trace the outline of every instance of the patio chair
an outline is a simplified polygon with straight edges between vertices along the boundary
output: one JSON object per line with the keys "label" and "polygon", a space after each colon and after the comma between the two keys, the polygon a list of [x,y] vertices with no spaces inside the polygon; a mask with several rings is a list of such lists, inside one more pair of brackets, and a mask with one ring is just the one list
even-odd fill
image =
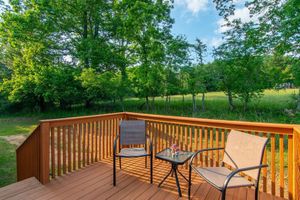
{"label": "patio chair", "polygon": [[[200,150],[194,154],[190,160],[189,167],[189,179],[188,196],[190,199],[191,187],[191,176],[192,170],[202,177],[204,180],[217,189],[222,192],[221,197],[222,200],[225,200],[227,188],[248,187],[255,186],[255,199],[258,199],[259,184],[259,180],[261,169],[269,165],[262,164],[262,160],[266,145],[268,141],[268,138],[261,137],[245,133],[238,131],[232,130],[228,135],[225,150],[224,148],[212,148]],[[224,149],[224,153],[223,160],[220,167],[198,167],[193,165],[193,161],[196,156],[201,153],[208,151],[220,150]],[[252,178],[250,182],[246,177],[245,177],[240,174],[242,173]],[[233,169],[231,170],[225,167],[225,163]]]}
{"label": "patio chair", "polygon": [[[146,125],[145,121],[137,120],[122,120],[120,124],[120,134],[116,138],[114,142],[113,151],[113,185],[116,186],[116,158],[119,157],[119,164],[121,170],[121,158],[130,158],[145,157],[145,167],[147,167],[147,157],[150,157],[150,182],[152,185],[153,181],[153,149],[152,142],[149,137],[146,133]],[[129,148],[130,145],[142,145],[145,147],[139,148]],[[117,143],[119,140],[119,152],[117,152]],[[149,151],[146,150],[149,145]],[[121,147],[126,146],[126,149]],[[148,140],[148,146],[146,145]]]}

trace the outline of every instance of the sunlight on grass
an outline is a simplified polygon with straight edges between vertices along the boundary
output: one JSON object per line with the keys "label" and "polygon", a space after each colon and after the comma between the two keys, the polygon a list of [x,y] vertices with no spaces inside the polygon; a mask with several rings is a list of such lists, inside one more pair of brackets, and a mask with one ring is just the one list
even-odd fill
{"label": "sunlight on grass", "polygon": [[38,121],[34,120],[14,120],[4,119],[6,120],[0,119],[0,136],[5,136],[21,134],[27,135],[31,133],[37,125],[38,123]]}

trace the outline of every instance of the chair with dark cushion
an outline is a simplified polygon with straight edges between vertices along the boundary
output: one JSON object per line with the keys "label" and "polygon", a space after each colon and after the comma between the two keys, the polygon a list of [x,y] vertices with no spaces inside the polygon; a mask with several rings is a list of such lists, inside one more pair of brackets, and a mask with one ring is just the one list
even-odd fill
{"label": "chair with dark cushion", "polygon": [[[114,142],[113,151],[113,185],[116,186],[116,158],[119,157],[120,170],[121,168],[121,158],[130,158],[145,157],[146,162],[148,157],[150,157],[150,182],[152,185],[153,179],[153,153],[152,148],[153,150],[152,142],[149,137],[146,133],[146,122],[141,120],[122,120],[120,123],[120,134],[116,138]],[[134,148],[128,148],[134,145],[139,145],[144,147]],[[119,140],[119,150],[117,153],[117,146]],[[126,146],[126,149],[121,147]],[[147,161],[146,165],[147,167]]]}
{"label": "chair with dark cushion", "polygon": [[[202,177],[206,181],[211,185],[217,189],[222,192],[221,200],[225,200],[227,188],[244,187],[248,187],[255,186],[255,199],[258,200],[259,180],[261,169],[268,166],[262,164],[262,160],[265,148],[268,141],[268,138],[256,136],[238,131],[232,130],[228,135],[225,149],[223,148],[213,148],[200,150],[194,154],[190,161],[189,168],[189,183],[188,196],[190,199],[191,181],[191,174],[192,170]],[[198,167],[193,165],[193,160],[195,156],[204,152],[209,151],[222,150],[220,149],[224,149],[224,155],[222,165],[221,167]],[[242,173],[252,178],[250,181],[239,173]],[[230,166],[235,170],[231,170],[224,166],[225,162],[229,166]]]}

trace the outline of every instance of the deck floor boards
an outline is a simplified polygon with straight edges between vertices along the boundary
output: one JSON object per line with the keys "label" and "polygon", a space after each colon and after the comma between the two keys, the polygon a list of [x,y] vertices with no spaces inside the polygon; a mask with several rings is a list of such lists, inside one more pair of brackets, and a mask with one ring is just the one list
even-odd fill
{"label": "deck floor boards", "polygon": [[[149,184],[149,168],[145,168],[145,163],[144,158],[138,158],[134,159],[122,159],[122,169],[117,168],[117,187],[112,187],[112,163],[111,159],[107,159],[66,175],[51,180],[49,184],[43,185],[38,182],[34,177],[5,187],[0,189],[0,199],[7,199],[11,200],[20,199],[31,199],[47,200],[56,199],[60,200],[64,199],[69,200],[79,199],[90,200],[94,199],[127,200],[137,199],[139,200],[154,199],[152,200],[167,199],[173,200],[180,199],[187,199],[187,190],[188,184],[180,175],[179,178],[183,197],[179,199],[174,177],[169,177],[162,186],[161,188],[156,187],[170,169],[170,165],[165,162],[156,160],[154,164],[154,171],[153,184]],[[193,175],[192,199],[203,200],[216,200],[220,198],[220,192],[206,183],[197,176]],[[254,190],[249,188],[238,188],[236,189],[229,189],[227,193],[226,199],[231,200],[237,200],[254,199]],[[272,195],[261,192],[260,199],[275,199]],[[179,169],[187,178],[188,174],[186,169],[179,167]]]}

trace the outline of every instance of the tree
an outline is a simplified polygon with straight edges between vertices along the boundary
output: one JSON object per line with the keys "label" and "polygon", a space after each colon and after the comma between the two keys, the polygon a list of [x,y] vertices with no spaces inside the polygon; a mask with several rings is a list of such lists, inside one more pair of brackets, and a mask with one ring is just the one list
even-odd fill
{"label": "tree", "polygon": [[204,63],[204,56],[207,50],[207,48],[206,44],[205,44],[198,38],[197,37],[196,42],[193,46],[195,52],[197,57],[197,62],[199,65],[203,65]]}
{"label": "tree", "polygon": [[[299,34],[300,30],[300,9],[298,0],[289,0],[285,1],[275,0],[272,1],[268,0],[258,0],[252,1],[248,0],[250,1],[245,1],[245,6],[249,9],[252,16],[257,16],[259,20],[257,26],[258,30],[257,34],[258,42],[255,48],[259,49],[268,55],[283,56],[288,56],[292,59],[289,65],[298,66],[300,48],[299,46],[300,38]],[[234,1],[230,0],[214,0],[215,3],[220,15],[224,17],[228,22],[228,17],[234,14],[235,8]],[[296,83],[299,82],[298,77],[299,79],[297,67],[293,68],[292,72]],[[297,103],[297,108],[300,108],[300,88],[299,90],[299,95]]]}
{"label": "tree", "polygon": [[228,96],[231,110],[233,106],[232,99],[233,94],[242,100],[244,107],[245,111],[251,99],[255,97],[260,97],[267,84],[268,77],[265,71],[264,71],[262,55],[260,51],[255,47],[259,45],[257,38],[257,30],[255,26],[252,22],[244,24],[242,24],[240,20],[235,20],[232,25],[232,28],[225,32],[226,41],[216,49],[214,54],[221,64],[220,68],[220,73],[223,79],[223,87]]}
{"label": "tree", "polygon": [[44,11],[51,9],[46,2],[40,4],[35,2],[27,1],[22,2],[16,1],[11,2],[12,9],[8,9],[1,14],[0,34],[1,36],[0,45],[3,50],[1,53],[1,62],[11,71],[11,75],[4,79],[2,89],[10,101],[15,102],[20,102],[29,103],[29,105],[39,105],[40,110],[44,110],[47,100],[47,90],[41,93],[37,84],[39,84],[39,80],[43,75],[47,76],[47,73],[43,74],[45,71],[49,70],[52,65],[58,65],[57,60],[60,60],[61,56],[61,50],[60,46],[56,41],[58,30],[51,18],[45,17]]}
{"label": "tree", "polygon": [[165,90],[164,94],[166,98],[166,111],[170,104],[171,95],[179,94],[180,90],[180,79],[179,74],[181,69],[186,66],[190,65],[190,60],[189,49],[190,45],[183,36],[175,36],[177,37],[172,37],[168,38],[167,42],[166,55],[164,63],[165,69],[164,71],[165,75],[165,82],[164,84]]}
{"label": "tree", "polygon": [[165,58],[165,50],[164,41],[170,34],[171,25],[173,21],[170,17],[171,4],[167,1],[140,1],[136,0],[131,2],[132,6],[128,8],[127,12],[129,20],[133,22],[132,27],[132,33],[129,38],[129,39],[133,46],[132,49],[137,61],[136,65],[140,68],[136,72],[136,79],[140,79],[137,82],[142,85],[138,85],[139,94],[143,96],[146,100],[147,111],[149,108],[149,97],[156,95],[160,93],[160,88],[154,87],[153,83],[159,83],[161,80],[161,74],[151,72],[160,72]]}
{"label": "tree", "polygon": [[196,96],[201,90],[202,84],[202,80],[198,78],[200,77],[199,70],[198,71],[197,66],[194,65],[192,66],[188,66],[182,69],[185,72],[182,72],[186,75],[187,81],[187,89],[188,93],[192,95],[192,110],[193,116],[195,115],[197,111]]}
{"label": "tree", "polygon": [[204,67],[203,66],[204,54],[205,54],[207,50],[207,46],[198,38],[197,37],[196,42],[193,46],[195,52],[197,56],[198,68],[197,68],[199,76],[198,78],[199,78],[202,83],[201,86],[200,91],[202,94],[202,111],[205,111],[205,94],[207,91],[207,86],[209,77],[207,76],[209,75],[208,70]]}

